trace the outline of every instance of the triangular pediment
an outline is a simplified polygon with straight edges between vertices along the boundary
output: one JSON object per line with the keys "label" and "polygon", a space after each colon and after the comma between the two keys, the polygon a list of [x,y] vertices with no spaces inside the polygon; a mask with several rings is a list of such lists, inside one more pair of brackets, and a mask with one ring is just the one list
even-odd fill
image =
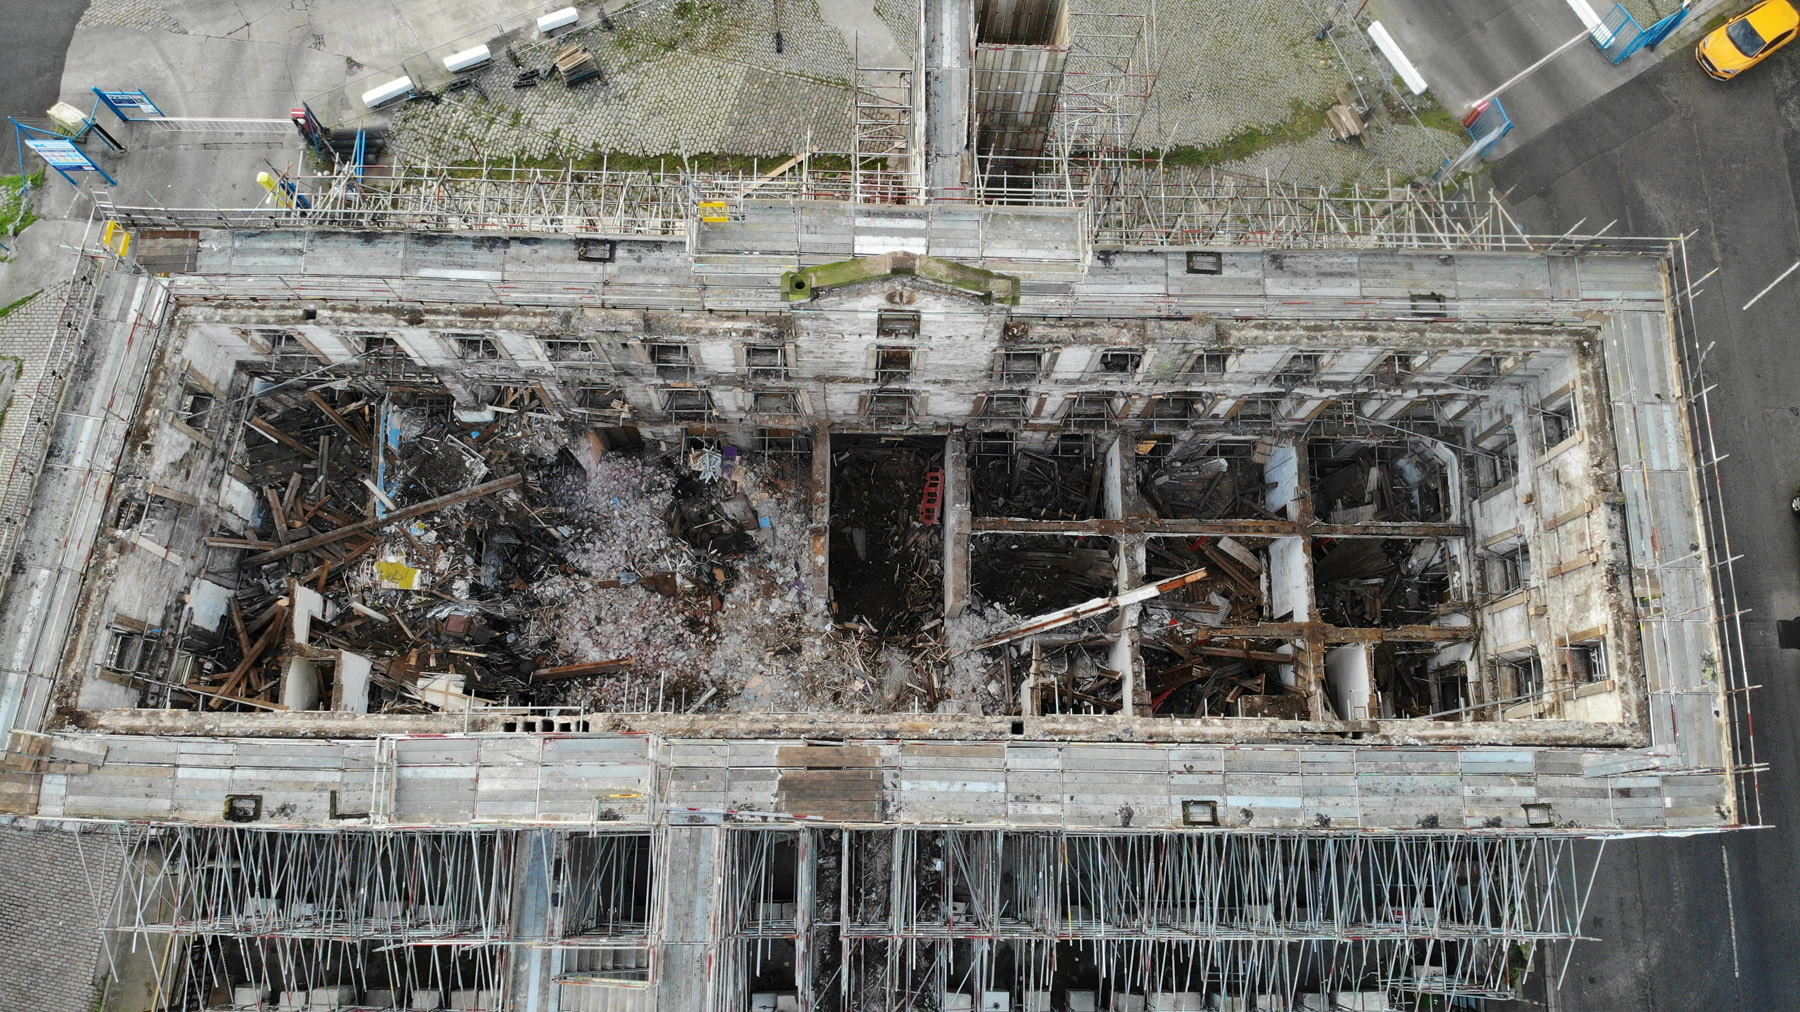
{"label": "triangular pediment", "polygon": [[894,252],[808,267],[784,273],[781,281],[784,301],[803,301],[876,283],[888,284],[894,291],[931,292],[987,303],[1018,305],[1021,281],[1016,277],[928,255],[903,252]]}

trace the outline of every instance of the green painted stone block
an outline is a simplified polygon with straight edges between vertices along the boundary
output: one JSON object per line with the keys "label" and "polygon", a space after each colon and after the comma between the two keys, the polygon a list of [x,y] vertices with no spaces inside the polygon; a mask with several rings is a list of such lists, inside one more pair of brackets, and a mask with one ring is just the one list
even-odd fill
{"label": "green painted stone block", "polygon": [[1021,286],[1017,277],[939,258],[908,253],[889,253],[814,266],[786,272],[781,277],[782,299],[789,302],[811,300],[819,291],[890,276],[914,276],[974,293],[988,301],[1011,305],[1019,304]]}

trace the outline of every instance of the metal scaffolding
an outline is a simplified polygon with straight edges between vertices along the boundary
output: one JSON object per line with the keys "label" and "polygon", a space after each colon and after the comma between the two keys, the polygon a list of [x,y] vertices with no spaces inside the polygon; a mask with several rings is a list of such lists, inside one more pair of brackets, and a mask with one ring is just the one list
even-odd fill
{"label": "metal scaffolding", "polygon": [[1576,938],[1590,870],[1576,867],[1568,837],[1459,834],[1366,835],[1244,832],[1097,834],[1039,831],[898,829],[883,830],[742,831],[731,835],[728,908],[719,1009],[742,1009],[752,993],[796,993],[801,1009],[901,1010],[920,1006],[1050,1008],[1051,997],[1090,991],[1106,1004],[1118,995],[1162,996],[1160,1007],[1192,1007],[1171,996],[1210,996],[1220,1009],[1255,997],[1258,1009],[1325,1008],[1344,995],[1381,995],[1396,1001],[1428,994],[1467,998],[1512,996],[1538,944],[1560,949]]}
{"label": "metal scaffolding", "polygon": [[1751,692],[1754,688],[1743,636],[1743,615],[1749,610],[1742,605],[1735,581],[1735,556],[1726,522],[1722,475],[1718,466],[1726,457],[1718,450],[1709,394],[1713,387],[1704,363],[1710,349],[1698,329],[1694,298],[1715,271],[1697,279],[1692,276],[1687,251],[1687,236],[1677,241],[1670,259],[1673,320],[1679,338],[1677,356],[1690,405],[1690,416],[1698,457],[1698,484],[1704,532],[1713,555],[1711,585],[1721,652],[1720,666],[1725,675],[1732,755],[1730,774],[1736,778],[1740,823],[1761,824],[1760,777],[1768,766],[1756,757]]}
{"label": "metal scaffolding", "polygon": [[120,827],[126,858],[110,921],[117,948],[147,953],[155,971],[160,1009],[267,1007],[497,1009],[506,1006],[515,949],[553,949],[556,984],[644,988],[652,976],[656,885],[654,841],[648,833],[583,833],[507,830],[270,830],[246,827]]}
{"label": "metal scaffolding", "polygon": [[[1103,0],[1068,0],[1070,46],[1051,132],[1074,189],[1088,191],[1092,220],[1097,224],[1110,217],[1129,199],[1128,171],[1133,161],[1133,143],[1156,76],[1156,31],[1153,13],[1126,13],[1114,10]],[[1096,226],[1095,241],[1103,241]]]}
{"label": "metal scaffolding", "polygon": [[1249,246],[1279,249],[1324,248],[1423,248],[1498,251],[1541,251],[1549,239],[1527,237],[1494,195],[1460,194],[1438,187],[1388,181],[1378,187],[1331,190],[1211,169],[1170,169],[1158,158],[1121,168],[1112,199],[1095,215],[1095,241],[1102,246]]}
{"label": "metal scaffolding", "polygon": [[922,77],[917,68],[886,69],[857,67],[852,95],[853,152],[851,193],[857,203],[914,204],[919,197],[922,141],[918,134],[922,127],[916,112],[921,103],[919,83]]}
{"label": "metal scaffolding", "polygon": [[[719,897],[707,970],[688,961],[660,965],[668,834],[529,830],[268,830],[245,827],[122,827],[127,858],[110,929],[121,943],[151,958],[163,1009],[215,1009],[269,1002],[307,1007],[383,1008],[396,1001],[453,1009],[509,1008],[521,988],[554,985],[578,1008],[584,995],[653,994],[664,977],[713,980],[711,1008],[727,1012],[753,1007],[753,996],[789,996],[802,1012],[973,1007],[1049,1008],[1052,998],[1090,992],[1107,1008],[1121,995],[1142,996],[1156,1007],[1255,1007],[1261,1010],[1332,1008],[1331,1000],[1376,1009],[1430,995],[1463,998],[1512,996],[1541,945],[1554,957],[1577,937],[1592,868],[1576,867],[1571,836],[1461,833],[1383,834],[1221,831],[1095,833],[937,829],[727,828],[711,881],[679,882],[679,892]],[[547,979],[519,972],[539,949],[552,958]]]}
{"label": "metal scaffolding", "polygon": [[987,204],[1030,204],[1087,202],[1105,215],[1118,198],[1125,168],[1131,163],[1133,141],[1155,79],[1155,21],[1152,13],[1123,13],[1098,0],[1070,0],[1061,39],[1049,45],[978,45],[974,68],[974,181],[978,199]]}
{"label": "metal scaffolding", "polygon": [[229,995],[233,1006],[300,994],[340,997],[431,992],[456,997],[500,992],[504,959],[498,944],[508,939],[516,835],[500,831],[436,832],[291,832],[195,827],[123,829],[127,870],[114,903],[113,927],[154,961],[162,1009],[212,1008],[215,995]]}
{"label": "metal scaffolding", "polygon": [[[172,208],[113,204],[103,193],[94,195],[99,215],[132,228],[349,228],[423,232],[478,232],[596,236],[686,238],[702,220],[729,221],[744,202],[876,201],[911,187],[906,173],[879,168],[874,156],[855,170],[796,169],[774,178],[759,174],[517,169],[489,166],[399,168],[390,176],[357,181],[342,175],[298,176],[293,181],[309,198],[310,207]],[[1031,203],[1104,209],[1091,217],[1093,242],[1100,247],[1237,246],[1273,249],[1366,249],[1393,248],[1533,252],[1661,252],[1669,241],[1589,236],[1534,236],[1523,232],[1494,194],[1459,193],[1434,186],[1398,183],[1333,191],[1208,169],[1179,170],[1150,160],[1119,168],[1115,183],[1101,195],[1088,188],[1034,190]]]}
{"label": "metal scaffolding", "polygon": [[[983,46],[976,62],[974,195],[982,205],[1074,206],[1084,209],[1091,247],[1252,246],[1267,248],[1398,248],[1535,251],[1579,246],[1595,237],[1530,237],[1519,228],[1496,198],[1413,181],[1331,190],[1205,168],[1175,168],[1133,146],[1155,75],[1156,27],[1151,13],[1120,13],[1100,0],[1070,0],[1065,43],[1048,46]],[[834,202],[912,205],[930,202],[921,179],[926,119],[922,63],[908,68],[857,68],[852,95],[853,150],[841,155],[819,152],[749,172],[705,172],[678,158],[650,171],[521,168],[505,162],[455,166],[400,162],[379,174],[349,170],[289,176],[281,199],[259,208],[169,208],[115,205],[103,191],[92,194],[102,216],[134,228],[261,228],[306,227],[690,238],[707,222],[735,222],[745,201]],[[848,168],[815,169],[814,161],[839,162]]]}

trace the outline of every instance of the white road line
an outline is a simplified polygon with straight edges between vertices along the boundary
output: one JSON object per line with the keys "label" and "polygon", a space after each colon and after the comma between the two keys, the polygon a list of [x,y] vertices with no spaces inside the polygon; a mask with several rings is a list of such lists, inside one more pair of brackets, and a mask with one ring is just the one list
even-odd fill
{"label": "white road line", "polygon": [[1739,962],[1738,947],[1734,903],[1732,897],[1728,855],[1723,842],[1720,842],[1720,848],[1728,912],[1733,959],[1734,977],[1741,977]]}
{"label": "white road line", "polygon": [[1593,5],[1588,4],[1588,0],[1567,0],[1571,11],[1575,11],[1575,15],[1584,25],[1588,25],[1588,31],[1600,28],[1600,14],[1593,13]]}
{"label": "white road line", "polygon": [[1796,270],[1800,270],[1800,261],[1797,261],[1743,306],[1742,310],[1747,310],[1763,297],[1778,284],[1794,273]]}
{"label": "white road line", "polygon": [[1589,30],[1597,29],[1601,24],[1601,18],[1593,9],[1588,0],[1566,0],[1569,6]]}

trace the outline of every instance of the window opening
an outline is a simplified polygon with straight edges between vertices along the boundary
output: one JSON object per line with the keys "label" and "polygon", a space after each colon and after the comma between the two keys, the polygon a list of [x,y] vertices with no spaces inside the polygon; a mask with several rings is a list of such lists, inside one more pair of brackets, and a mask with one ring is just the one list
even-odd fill
{"label": "window opening", "polygon": [[876,377],[877,382],[883,385],[899,382],[906,382],[912,378],[914,349],[907,347],[881,346],[877,350]]}
{"label": "window opening", "polygon": [[1135,374],[1142,364],[1143,352],[1128,349],[1115,349],[1101,352],[1099,359],[1099,369],[1100,373],[1126,375]]}
{"label": "window opening", "polygon": [[784,382],[788,377],[787,348],[783,345],[754,345],[745,347],[745,360],[752,382]]}

